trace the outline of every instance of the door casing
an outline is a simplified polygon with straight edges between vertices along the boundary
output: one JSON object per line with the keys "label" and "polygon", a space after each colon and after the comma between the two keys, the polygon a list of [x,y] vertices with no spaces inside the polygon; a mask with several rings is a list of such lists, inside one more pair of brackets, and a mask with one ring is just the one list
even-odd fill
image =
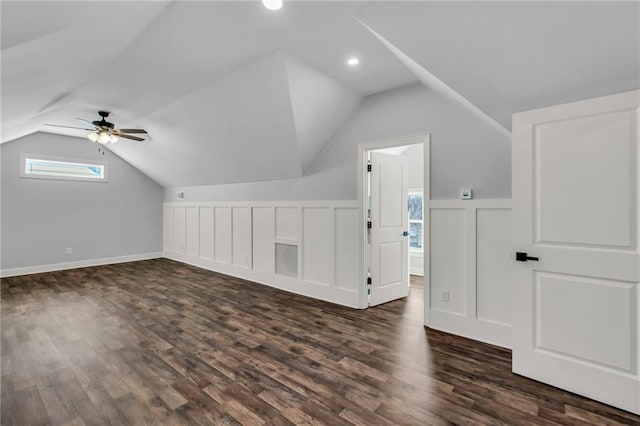
{"label": "door casing", "polygon": [[423,144],[423,151],[424,155],[423,162],[424,166],[423,197],[423,234],[424,238],[423,245],[424,267],[424,317],[423,324],[428,326],[429,311],[429,271],[430,265],[429,261],[430,233],[429,225],[430,203],[430,133],[420,133],[411,135],[361,143],[358,146],[358,185],[359,223],[359,279],[361,284],[358,299],[360,308],[364,309],[368,307],[367,280],[367,198],[367,155],[369,151],[406,145]]}

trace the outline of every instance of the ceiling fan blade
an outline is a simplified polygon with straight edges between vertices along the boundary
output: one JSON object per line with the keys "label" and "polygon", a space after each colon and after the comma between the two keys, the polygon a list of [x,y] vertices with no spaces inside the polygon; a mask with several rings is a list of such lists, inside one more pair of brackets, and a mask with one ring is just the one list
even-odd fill
{"label": "ceiling fan blade", "polygon": [[[76,118],[76,120],[78,120],[86,124],[95,128],[95,125],[90,121],[80,118]],[[92,128],[91,130],[93,130]]]}
{"label": "ceiling fan blade", "polygon": [[115,133],[147,133],[147,131],[143,129],[116,129],[112,131]]}
{"label": "ceiling fan blade", "polygon": [[45,125],[45,126],[58,127],[75,129],[79,129],[89,131],[94,131],[95,129],[93,128],[91,129],[79,127],[62,125],[46,124]]}
{"label": "ceiling fan blade", "polygon": [[133,140],[138,141],[144,141],[145,139],[135,136],[120,133],[116,134],[114,132],[114,136],[116,136],[120,138],[124,138]]}

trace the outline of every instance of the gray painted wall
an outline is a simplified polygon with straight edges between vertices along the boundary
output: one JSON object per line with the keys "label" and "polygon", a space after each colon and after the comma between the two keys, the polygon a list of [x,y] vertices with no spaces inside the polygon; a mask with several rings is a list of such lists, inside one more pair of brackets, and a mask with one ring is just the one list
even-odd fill
{"label": "gray painted wall", "polygon": [[185,187],[170,187],[165,190],[165,201],[176,201],[176,191],[185,191],[185,201],[237,201],[357,199],[357,147],[358,143],[424,132],[431,132],[431,199],[458,199],[460,188],[471,187],[474,191],[474,198],[511,198],[511,151],[510,140],[477,119],[461,108],[439,97],[419,83],[401,88],[367,97],[331,140],[324,152],[320,155],[307,176],[295,179],[223,185],[212,185]]}
{"label": "gray painted wall", "polygon": [[[163,188],[111,152],[102,155],[97,152],[97,145],[81,139],[42,133],[36,133],[0,146],[2,167],[1,198],[2,251],[1,268],[7,269],[157,252],[162,250],[162,212]],[[19,177],[19,153],[38,154],[74,159],[107,161],[108,165],[109,183],[23,178]],[[74,253],[67,255],[65,249],[70,247]]]}

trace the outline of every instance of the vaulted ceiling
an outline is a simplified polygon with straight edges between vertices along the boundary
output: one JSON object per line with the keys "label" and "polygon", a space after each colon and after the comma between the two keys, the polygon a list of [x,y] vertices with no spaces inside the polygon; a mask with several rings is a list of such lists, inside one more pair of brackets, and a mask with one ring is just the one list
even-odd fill
{"label": "vaulted ceiling", "polygon": [[[165,186],[229,183],[299,177],[307,173],[335,133],[366,96],[421,81],[440,96],[472,106],[486,116],[487,123],[509,131],[512,112],[640,87],[640,8],[637,2],[312,2],[287,0],[280,11],[268,11],[259,2],[153,1],[144,2],[2,1],[2,143],[39,131],[50,132],[85,138],[87,132],[43,126],[47,123],[75,126],[75,117],[95,120],[99,109],[109,110],[117,127],[143,127],[149,131],[147,142],[121,142],[108,148]],[[358,67],[346,66],[346,59],[353,55],[362,60]]]}

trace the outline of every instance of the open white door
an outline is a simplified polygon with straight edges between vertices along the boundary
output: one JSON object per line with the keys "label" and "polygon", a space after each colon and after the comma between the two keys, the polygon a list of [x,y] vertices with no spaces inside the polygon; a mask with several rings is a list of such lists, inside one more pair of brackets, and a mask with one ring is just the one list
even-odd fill
{"label": "open white door", "polygon": [[638,242],[638,192],[639,90],[517,114],[513,118],[513,227],[514,252],[521,252],[514,278],[513,331],[513,372],[640,414],[638,312],[640,269]]}
{"label": "open white door", "polygon": [[408,296],[409,292],[408,251],[408,225],[407,199],[408,195],[407,170],[408,161],[405,156],[385,154],[371,151],[371,179],[370,183],[371,205],[371,281],[370,307]]}

